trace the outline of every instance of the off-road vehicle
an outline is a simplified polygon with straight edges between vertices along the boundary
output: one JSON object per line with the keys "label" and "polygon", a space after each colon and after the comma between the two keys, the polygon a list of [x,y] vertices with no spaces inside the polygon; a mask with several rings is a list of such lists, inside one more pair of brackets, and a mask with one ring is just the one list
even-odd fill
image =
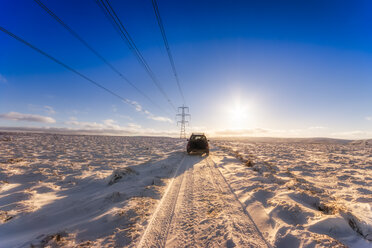
{"label": "off-road vehicle", "polygon": [[193,133],[188,140],[187,149],[187,153],[189,154],[192,152],[197,152],[206,153],[208,156],[209,154],[209,146],[208,141],[205,135],[203,134],[199,134]]}

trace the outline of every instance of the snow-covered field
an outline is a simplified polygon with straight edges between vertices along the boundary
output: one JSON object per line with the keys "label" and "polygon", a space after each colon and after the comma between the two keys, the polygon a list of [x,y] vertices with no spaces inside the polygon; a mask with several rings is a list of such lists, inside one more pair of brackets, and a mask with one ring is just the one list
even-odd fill
{"label": "snow-covered field", "polygon": [[[78,243],[81,247],[122,246],[128,245],[139,237],[156,202],[161,198],[162,192],[173,169],[172,165],[177,164],[180,158],[180,145],[185,143],[178,140],[167,138],[117,137],[93,136],[77,136],[34,134],[0,135],[0,186],[0,247],[30,247],[31,244],[37,247],[51,246],[70,247]],[[6,141],[9,136],[12,141]]]}
{"label": "snow-covered field", "polygon": [[[260,229],[274,246],[279,247],[319,246],[333,247],[337,244],[336,240],[349,247],[372,247],[372,146],[361,142],[348,143],[328,140],[306,140],[294,142],[290,140],[280,140],[276,142],[257,142],[247,139],[245,140],[220,140],[215,142],[223,151],[215,151],[215,157],[224,164],[220,167],[239,198],[247,207]],[[247,165],[244,169],[240,163],[231,161],[232,156]],[[231,157],[226,156],[227,152]]]}
{"label": "snow-covered field", "polygon": [[210,157],[185,155],[185,141],[168,138],[55,135],[49,134],[3,133],[0,137],[0,247],[95,247],[150,246],[156,242],[157,246],[177,247],[181,246],[196,247],[243,247],[247,245],[282,247],[372,247],[372,148],[369,144],[327,140],[268,140],[260,141],[251,139],[213,140]]}

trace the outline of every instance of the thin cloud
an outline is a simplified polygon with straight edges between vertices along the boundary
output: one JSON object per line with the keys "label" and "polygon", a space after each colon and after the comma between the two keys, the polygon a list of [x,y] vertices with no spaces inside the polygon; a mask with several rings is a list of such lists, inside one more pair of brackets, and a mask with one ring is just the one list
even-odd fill
{"label": "thin cloud", "polygon": [[319,130],[326,129],[326,127],[320,126],[312,126],[307,129],[312,130]]}
{"label": "thin cloud", "polygon": [[82,130],[121,130],[125,131],[131,127],[120,126],[116,121],[111,119],[103,120],[102,123],[92,122],[82,122],[78,121],[75,119],[67,121],[64,123],[71,126],[75,126]]}
{"label": "thin cloud", "polygon": [[8,81],[1,73],[0,76],[0,83],[7,83]]}
{"label": "thin cloud", "polygon": [[357,130],[352,130],[354,131],[349,131],[333,133],[330,135],[332,136],[344,138],[359,139],[367,139],[372,137],[372,133],[371,131]]}
{"label": "thin cloud", "polygon": [[[140,125],[135,123],[130,123],[125,126],[119,125],[115,120],[109,119],[104,120],[100,123],[96,122],[80,122],[74,119],[64,122],[71,127],[65,128],[65,132],[72,133],[102,134],[113,135],[136,135],[157,136],[161,135],[170,136],[174,136],[178,134],[178,131],[174,130],[159,130],[144,128]],[[57,131],[63,131],[63,128]]]}
{"label": "thin cloud", "polygon": [[134,123],[128,123],[128,127],[134,129],[140,129],[141,127],[141,125]]}
{"label": "thin cloud", "polygon": [[179,133],[177,130],[166,130],[144,129],[136,129],[130,128],[123,130],[124,129],[119,130],[109,129],[88,129],[78,128],[44,127],[0,127],[0,131],[6,131],[29,132],[48,133],[67,134],[100,135],[130,136],[161,136],[174,137],[178,137]]}
{"label": "thin cloud", "polygon": [[31,104],[29,104],[27,105],[28,109],[29,110],[33,112],[43,112],[49,115],[54,115],[56,112],[53,107],[47,105],[43,106]]}
{"label": "thin cloud", "polygon": [[36,112],[37,111],[41,111],[42,110],[39,106],[32,104],[28,104],[27,107],[28,110],[31,111]]}
{"label": "thin cloud", "polygon": [[49,99],[53,99],[56,97],[53,95],[49,94],[45,94],[44,97]]}
{"label": "thin cloud", "polygon": [[125,119],[132,121],[133,121],[133,118],[129,117],[131,116],[125,115],[117,114],[114,116]]}
{"label": "thin cloud", "polygon": [[147,118],[153,120],[162,122],[166,122],[173,123],[173,121],[169,118],[161,116],[157,116],[153,114],[146,110],[144,110],[144,112],[147,116]]}
{"label": "thin cloud", "polygon": [[76,120],[69,120],[71,121],[66,121],[65,124],[73,126],[78,126],[79,128],[88,129],[86,130],[95,129],[97,130],[105,128],[105,125],[101,123],[93,122],[80,122]]}
{"label": "thin cloud", "polygon": [[20,113],[16,112],[8,112],[10,113],[0,114],[0,119],[1,119],[17,121],[39,122],[40,123],[53,123],[57,122],[53,118],[39,115],[27,114]]}
{"label": "thin cloud", "polygon": [[304,137],[304,131],[306,130],[300,129],[294,129],[282,130],[278,129],[258,128],[252,128],[250,129],[228,129],[209,131],[213,136],[230,137]]}
{"label": "thin cloud", "polygon": [[129,104],[134,107],[137,112],[142,112],[143,110],[142,106],[138,103],[138,102],[127,99],[124,101],[124,102],[128,104]]}
{"label": "thin cloud", "polygon": [[367,119],[365,120],[372,121],[372,116],[368,116],[364,118]]}
{"label": "thin cloud", "polygon": [[169,118],[160,116],[150,115],[148,116],[147,117],[147,118],[153,120],[162,122],[166,122],[173,123],[173,121]]}
{"label": "thin cloud", "polygon": [[133,106],[137,112],[141,112],[145,114],[147,118],[155,121],[165,122],[174,123],[172,122],[174,121],[167,117],[159,116],[153,114],[147,110],[142,107],[138,102],[127,99],[124,102]]}
{"label": "thin cloud", "polygon": [[56,111],[52,108],[54,107],[48,106],[44,106],[44,109],[46,110],[44,110],[47,114],[52,115],[56,113]]}
{"label": "thin cloud", "polygon": [[271,132],[270,131],[269,129],[257,128],[253,128],[255,129],[232,129],[218,130],[214,132],[215,135],[220,136],[238,136],[262,134],[266,134]]}

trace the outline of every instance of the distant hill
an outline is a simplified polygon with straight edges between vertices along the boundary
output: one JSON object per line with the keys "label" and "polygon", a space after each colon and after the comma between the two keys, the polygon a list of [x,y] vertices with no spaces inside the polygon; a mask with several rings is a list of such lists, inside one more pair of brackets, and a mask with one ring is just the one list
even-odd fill
{"label": "distant hill", "polygon": [[363,140],[355,140],[351,142],[351,144],[358,145],[372,145],[372,139],[365,139]]}
{"label": "distant hill", "polygon": [[286,138],[264,137],[227,137],[225,138],[215,138],[213,139],[221,140],[225,139],[226,140],[235,140],[253,142],[260,142],[281,143],[298,143],[317,144],[347,144],[355,141],[351,140],[343,139],[325,138],[321,137],[307,138]]}

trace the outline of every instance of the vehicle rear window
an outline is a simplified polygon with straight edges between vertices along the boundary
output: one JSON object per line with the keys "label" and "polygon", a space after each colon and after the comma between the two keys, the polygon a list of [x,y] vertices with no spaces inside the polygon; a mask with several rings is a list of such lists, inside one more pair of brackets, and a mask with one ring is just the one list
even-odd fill
{"label": "vehicle rear window", "polygon": [[192,140],[205,139],[205,136],[192,136],[191,138]]}

